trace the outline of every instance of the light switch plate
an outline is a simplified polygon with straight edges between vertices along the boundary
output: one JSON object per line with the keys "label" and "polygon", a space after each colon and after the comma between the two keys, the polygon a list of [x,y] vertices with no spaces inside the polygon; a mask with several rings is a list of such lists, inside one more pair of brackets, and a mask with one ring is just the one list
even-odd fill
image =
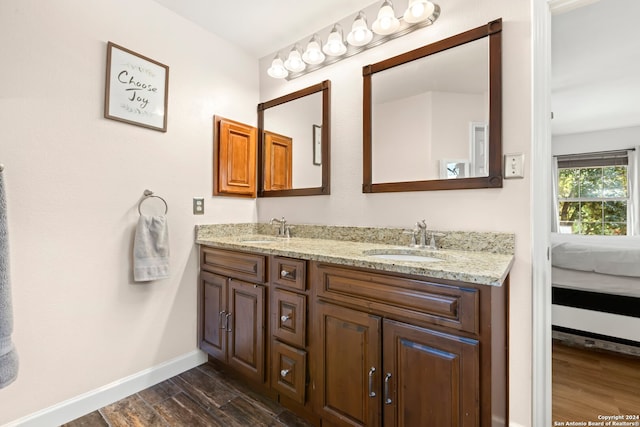
{"label": "light switch plate", "polygon": [[204,198],[202,197],[194,197],[193,200],[193,214],[196,215],[203,215],[204,213]]}
{"label": "light switch plate", "polygon": [[524,154],[520,153],[516,154],[504,154],[504,179],[524,178]]}

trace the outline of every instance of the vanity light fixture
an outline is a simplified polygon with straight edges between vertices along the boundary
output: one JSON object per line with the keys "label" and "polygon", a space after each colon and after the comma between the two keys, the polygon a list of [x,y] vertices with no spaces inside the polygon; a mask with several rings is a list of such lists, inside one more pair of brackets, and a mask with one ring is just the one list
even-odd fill
{"label": "vanity light fixture", "polygon": [[373,32],[380,35],[388,35],[393,33],[397,31],[400,26],[400,22],[396,16],[394,11],[393,6],[390,0],[385,0],[378,13],[377,18],[373,23],[372,28]]}
{"label": "vanity light fixture", "polygon": [[300,72],[305,70],[306,64],[302,59],[297,43],[291,50],[287,58],[284,62],[284,67],[288,70],[292,72]]}
{"label": "vanity light fixture", "polygon": [[268,75],[271,77],[280,79],[281,78],[286,78],[289,73],[285,67],[283,62],[278,53],[272,61],[271,66],[267,71]]}
{"label": "vanity light fixture", "polygon": [[410,23],[415,23],[423,21],[429,18],[433,13],[435,9],[435,5],[431,1],[425,0],[410,0],[408,7],[403,16],[404,21]]}
{"label": "vanity light fixture", "polygon": [[335,23],[329,35],[326,43],[323,47],[323,52],[330,56],[340,56],[346,53],[347,49],[343,39],[343,34],[341,26]]}
{"label": "vanity light fixture", "polygon": [[373,33],[368,27],[366,16],[363,11],[360,11],[352,24],[352,28],[350,32],[347,36],[347,41],[350,45],[355,46],[363,46],[369,43],[373,38]]}
{"label": "vanity light fixture", "polygon": [[[285,61],[277,53],[267,71],[268,75],[274,78],[291,80],[359,53],[432,24],[437,20],[440,14],[440,7],[429,0],[409,0],[407,9],[402,16],[396,17],[391,0],[384,0],[381,6],[377,11],[377,18],[370,28],[367,23],[367,13],[375,13],[375,3],[358,12],[353,21],[347,17],[324,29],[317,32],[307,39],[305,49],[302,54],[298,45],[304,45],[304,39],[293,44]],[[342,25],[351,25],[351,29],[345,40],[343,34]],[[325,43],[319,33],[328,35]]]}
{"label": "vanity light fixture", "polygon": [[321,43],[318,39],[317,34],[315,34],[310,40],[302,56],[303,61],[311,65],[315,65],[320,64],[325,61],[325,56],[321,49]]}

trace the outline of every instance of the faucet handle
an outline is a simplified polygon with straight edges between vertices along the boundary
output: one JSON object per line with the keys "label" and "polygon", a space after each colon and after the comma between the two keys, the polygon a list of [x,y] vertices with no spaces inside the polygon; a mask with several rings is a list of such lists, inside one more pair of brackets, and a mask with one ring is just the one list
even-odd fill
{"label": "faucet handle", "polygon": [[291,237],[291,230],[296,227],[293,226],[288,224],[285,225],[284,233],[284,237],[289,238]]}
{"label": "faucet handle", "polygon": [[411,241],[409,245],[409,246],[413,247],[417,246],[417,243],[416,236],[418,232],[417,228],[412,230],[408,229],[403,230],[403,234],[407,234],[411,235]]}

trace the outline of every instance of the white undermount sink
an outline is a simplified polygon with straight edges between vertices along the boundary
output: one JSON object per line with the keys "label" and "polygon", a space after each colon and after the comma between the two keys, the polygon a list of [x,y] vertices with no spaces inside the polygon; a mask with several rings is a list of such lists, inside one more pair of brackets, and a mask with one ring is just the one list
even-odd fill
{"label": "white undermount sink", "polygon": [[363,255],[373,258],[396,261],[424,262],[435,262],[442,261],[442,259],[434,257],[419,253],[409,253],[392,250],[392,251],[375,250],[373,251],[365,251]]}

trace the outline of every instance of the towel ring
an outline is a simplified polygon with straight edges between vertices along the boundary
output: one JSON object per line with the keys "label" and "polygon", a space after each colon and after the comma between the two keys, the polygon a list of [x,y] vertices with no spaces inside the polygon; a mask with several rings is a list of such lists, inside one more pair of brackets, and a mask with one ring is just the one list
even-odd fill
{"label": "towel ring", "polygon": [[140,215],[142,215],[141,208],[142,203],[145,201],[149,198],[157,198],[159,199],[164,203],[165,207],[165,216],[168,212],[168,205],[165,199],[161,197],[156,195],[151,191],[147,189],[146,191],[145,189],[143,194],[144,196],[140,201],[138,205],[138,211]]}

